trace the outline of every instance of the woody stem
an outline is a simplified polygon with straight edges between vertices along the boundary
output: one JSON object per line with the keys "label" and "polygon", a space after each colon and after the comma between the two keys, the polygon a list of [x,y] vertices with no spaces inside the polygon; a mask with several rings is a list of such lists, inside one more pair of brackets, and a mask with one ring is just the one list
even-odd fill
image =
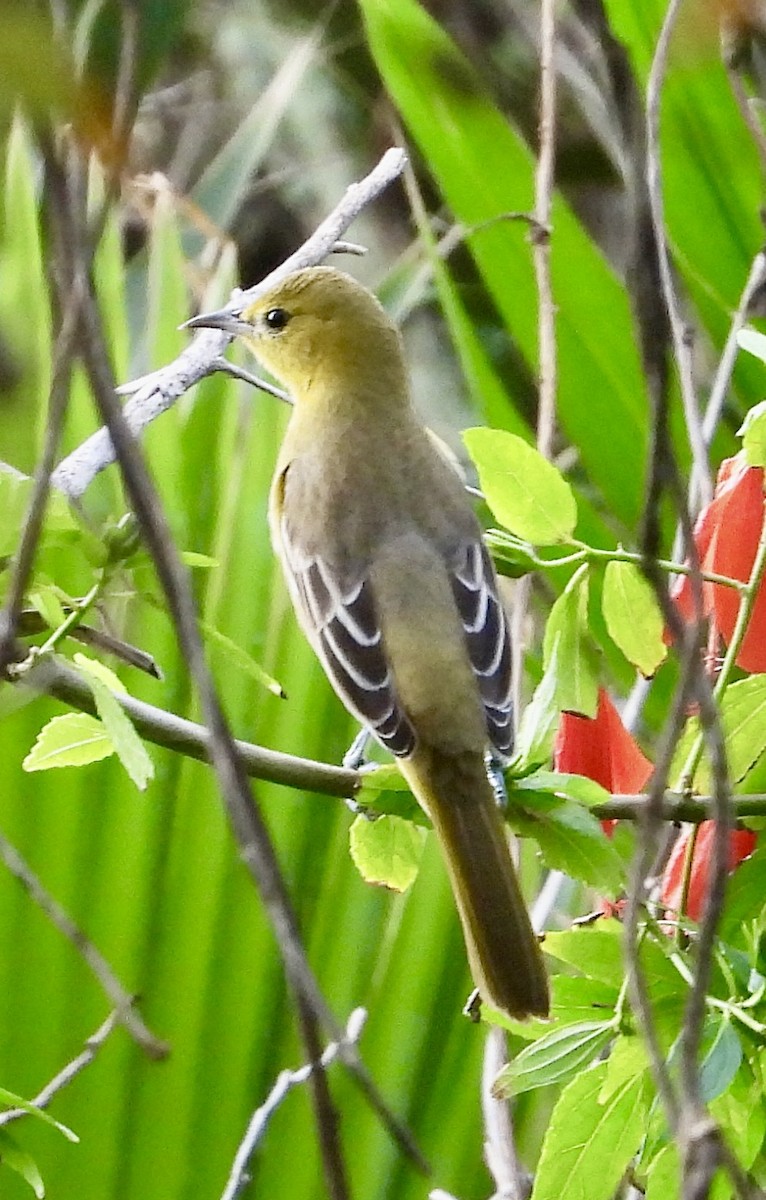
{"label": "woody stem", "polygon": [[[713,693],[714,700],[719,704],[727,687],[738,656],[752,615],[762,578],[766,569],[766,502],[765,502],[759,541],[753,565],[748,582],[741,596],[736,623],[719,673]],[[681,774],[681,779],[691,785],[700,762],[705,744],[704,732],[700,731],[692,746]]]}

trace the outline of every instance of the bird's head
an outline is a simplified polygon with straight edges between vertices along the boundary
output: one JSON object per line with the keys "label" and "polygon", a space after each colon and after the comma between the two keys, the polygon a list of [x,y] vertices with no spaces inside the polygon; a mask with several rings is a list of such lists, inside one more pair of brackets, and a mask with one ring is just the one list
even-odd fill
{"label": "bird's head", "polygon": [[217,328],[241,337],[266,369],[285,384],[297,400],[313,386],[331,384],[341,389],[359,385],[375,375],[388,375],[399,370],[401,355],[398,332],[383,308],[370,292],[350,276],[321,265],[292,273],[238,314],[226,310],[197,316],[187,323],[192,328],[204,327]]}

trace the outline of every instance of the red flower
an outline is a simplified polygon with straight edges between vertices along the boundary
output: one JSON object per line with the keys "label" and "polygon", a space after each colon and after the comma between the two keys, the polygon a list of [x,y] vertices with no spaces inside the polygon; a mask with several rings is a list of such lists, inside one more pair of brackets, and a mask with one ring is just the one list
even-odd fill
{"label": "red flower", "polygon": [[[689,886],[685,911],[689,918],[696,921],[702,917],[708,885],[715,834],[715,821],[709,820],[700,824],[694,849],[689,879]],[[691,827],[685,825],[674,845],[663,875],[661,895],[661,904],[676,917],[681,909],[685,860],[688,845],[693,831]],[[757,834],[749,829],[733,830],[730,834],[728,868],[731,873],[738,864],[753,853],[757,840]]]}
{"label": "red flower", "polygon": [[[583,775],[599,783],[611,793],[640,793],[654,768],[623,724],[620,716],[605,690],[600,687],[596,717],[592,718],[566,712],[562,714],[554,747],[554,766],[557,771]],[[614,819],[602,822],[605,832],[610,833],[615,823]]]}
{"label": "red flower", "polygon": [[[764,468],[749,467],[741,451],[733,458],[724,460],[719,470],[713,499],[701,512],[694,529],[694,538],[701,567],[706,571],[725,575],[743,582],[748,582],[758,548],[764,516]],[[737,665],[751,673],[766,672],[766,588],[760,587],[748,627],[737,657]],[[740,604],[740,592],[721,584],[702,583],[704,616],[711,616],[714,631],[728,644],[734,631]],[[694,619],[694,604],[690,577],[682,575],[674,586],[673,596],[683,617],[687,620]]]}

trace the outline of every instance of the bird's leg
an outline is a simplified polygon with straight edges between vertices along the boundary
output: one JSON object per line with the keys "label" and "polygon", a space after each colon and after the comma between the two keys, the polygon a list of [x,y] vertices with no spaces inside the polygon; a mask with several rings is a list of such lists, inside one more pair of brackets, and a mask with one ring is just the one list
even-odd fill
{"label": "bird's leg", "polygon": [[504,812],[508,805],[508,798],[503,769],[503,759],[492,750],[487,750],[485,757],[486,769],[495,800],[499,808]]}
{"label": "bird's leg", "polygon": [[[362,726],[342,759],[342,764],[345,768],[357,771],[363,767],[365,763],[367,747],[372,736],[367,726]],[[347,798],[345,802],[350,811],[356,815],[370,816],[365,808],[352,798]]]}

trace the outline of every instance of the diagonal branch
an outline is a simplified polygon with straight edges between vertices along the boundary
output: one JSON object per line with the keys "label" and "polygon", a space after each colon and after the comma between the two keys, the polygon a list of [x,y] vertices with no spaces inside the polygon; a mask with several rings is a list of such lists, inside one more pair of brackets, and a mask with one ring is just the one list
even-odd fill
{"label": "diagonal branch", "polygon": [[[377,165],[365,178],[349,187],[340,203],[304,244],[278,268],[252,289],[236,292],[229,304],[233,311],[240,309],[291,271],[319,263],[330,254],[355,218],[402,173],[407,159],[403,149],[392,148],[385,153]],[[213,330],[204,330],[196,335],[176,360],[151,375],[125,405],[122,415],[130,431],[135,437],[167,410],[190,388],[210,373],[211,366],[221,355],[231,339],[229,335]],[[59,464],[52,476],[51,484],[72,498],[81,496],[96,476],[115,460],[115,453],[107,428],[102,428],[85,441]]]}

